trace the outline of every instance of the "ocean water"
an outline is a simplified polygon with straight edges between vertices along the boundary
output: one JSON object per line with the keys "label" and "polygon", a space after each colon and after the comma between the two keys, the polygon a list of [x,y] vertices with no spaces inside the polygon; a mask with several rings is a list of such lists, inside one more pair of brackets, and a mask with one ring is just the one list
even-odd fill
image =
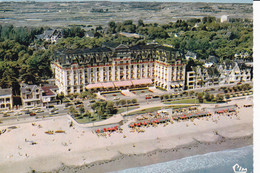
{"label": "ocean water", "polygon": [[238,164],[240,166],[235,168],[239,171],[239,167],[248,169],[246,173],[253,173],[253,146],[251,145],[242,148],[227,150],[216,152],[209,153],[201,155],[197,155],[167,162],[159,163],[141,167],[131,168],[119,171],[112,173],[234,173],[233,168],[234,165]]}
{"label": "ocean water", "polygon": [[[110,0],[108,1],[112,1],[129,2],[133,1],[146,2],[197,2],[214,3],[253,3],[253,0]],[[57,1],[61,2],[66,1],[76,1],[74,0],[0,0],[0,2],[4,2],[13,1],[18,2],[29,1],[46,2]],[[75,0],[78,1],[105,1],[103,0]]]}

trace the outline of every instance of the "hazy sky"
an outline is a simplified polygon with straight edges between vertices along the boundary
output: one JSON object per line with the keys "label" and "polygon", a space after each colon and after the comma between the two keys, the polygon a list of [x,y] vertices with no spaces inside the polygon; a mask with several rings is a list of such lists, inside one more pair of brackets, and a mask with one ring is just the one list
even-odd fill
{"label": "hazy sky", "polygon": [[[106,0],[109,1],[118,1],[122,2],[127,1],[133,1],[148,2],[146,1],[151,2],[156,2],[154,1],[159,2],[206,2],[223,3],[253,3],[253,0]],[[0,2],[9,1],[50,1],[48,2],[53,1],[75,1],[73,0],[0,0]],[[76,0],[79,1],[96,1],[94,0]],[[107,1],[105,0],[95,0],[98,1]]]}

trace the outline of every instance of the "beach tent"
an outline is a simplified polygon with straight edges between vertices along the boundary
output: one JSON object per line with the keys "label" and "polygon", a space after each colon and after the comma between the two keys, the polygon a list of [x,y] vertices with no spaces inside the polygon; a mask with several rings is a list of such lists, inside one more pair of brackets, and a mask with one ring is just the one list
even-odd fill
{"label": "beach tent", "polygon": [[100,133],[100,129],[96,129],[96,133]]}

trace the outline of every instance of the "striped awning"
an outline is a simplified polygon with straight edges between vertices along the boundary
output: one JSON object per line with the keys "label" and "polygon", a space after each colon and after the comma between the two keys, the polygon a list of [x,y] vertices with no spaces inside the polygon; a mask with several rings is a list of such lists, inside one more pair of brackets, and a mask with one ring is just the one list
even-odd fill
{"label": "striped awning", "polygon": [[137,85],[148,84],[152,84],[152,80],[150,79],[140,79],[136,80],[132,80],[133,85]]}
{"label": "striped awning", "polygon": [[132,84],[132,82],[130,81],[117,81],[119,82],[114,82],[115,87],[120,87],[131,86]]}
{"label": "striped awning", "polygon": [[103,87],[101,83],[98,83],[94,84],[90,84],[86,86],[86,89],[101,88]]}
{"label": "striped awning", "polygon": [[114,88],[114,86],[113,82],[109,82],[107,83],[102,83],[102,86],[105,88]]}

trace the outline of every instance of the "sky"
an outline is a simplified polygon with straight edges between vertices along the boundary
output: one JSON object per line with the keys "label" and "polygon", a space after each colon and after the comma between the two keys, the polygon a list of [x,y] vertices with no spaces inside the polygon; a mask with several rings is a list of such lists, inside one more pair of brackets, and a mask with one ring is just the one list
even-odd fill
{"label": "sky", "polygon": [[[131,1],[146,2],[207,2],[212,3],[210,2],[215,3],[253,3],[253,0],[75,0],[78,1],[114,1],[127,2]],[[0,0],[0,2],[15,1],[19,2],[24,1],[49,1],[47,2],[54,1],[76,1],[74,0]]]}

